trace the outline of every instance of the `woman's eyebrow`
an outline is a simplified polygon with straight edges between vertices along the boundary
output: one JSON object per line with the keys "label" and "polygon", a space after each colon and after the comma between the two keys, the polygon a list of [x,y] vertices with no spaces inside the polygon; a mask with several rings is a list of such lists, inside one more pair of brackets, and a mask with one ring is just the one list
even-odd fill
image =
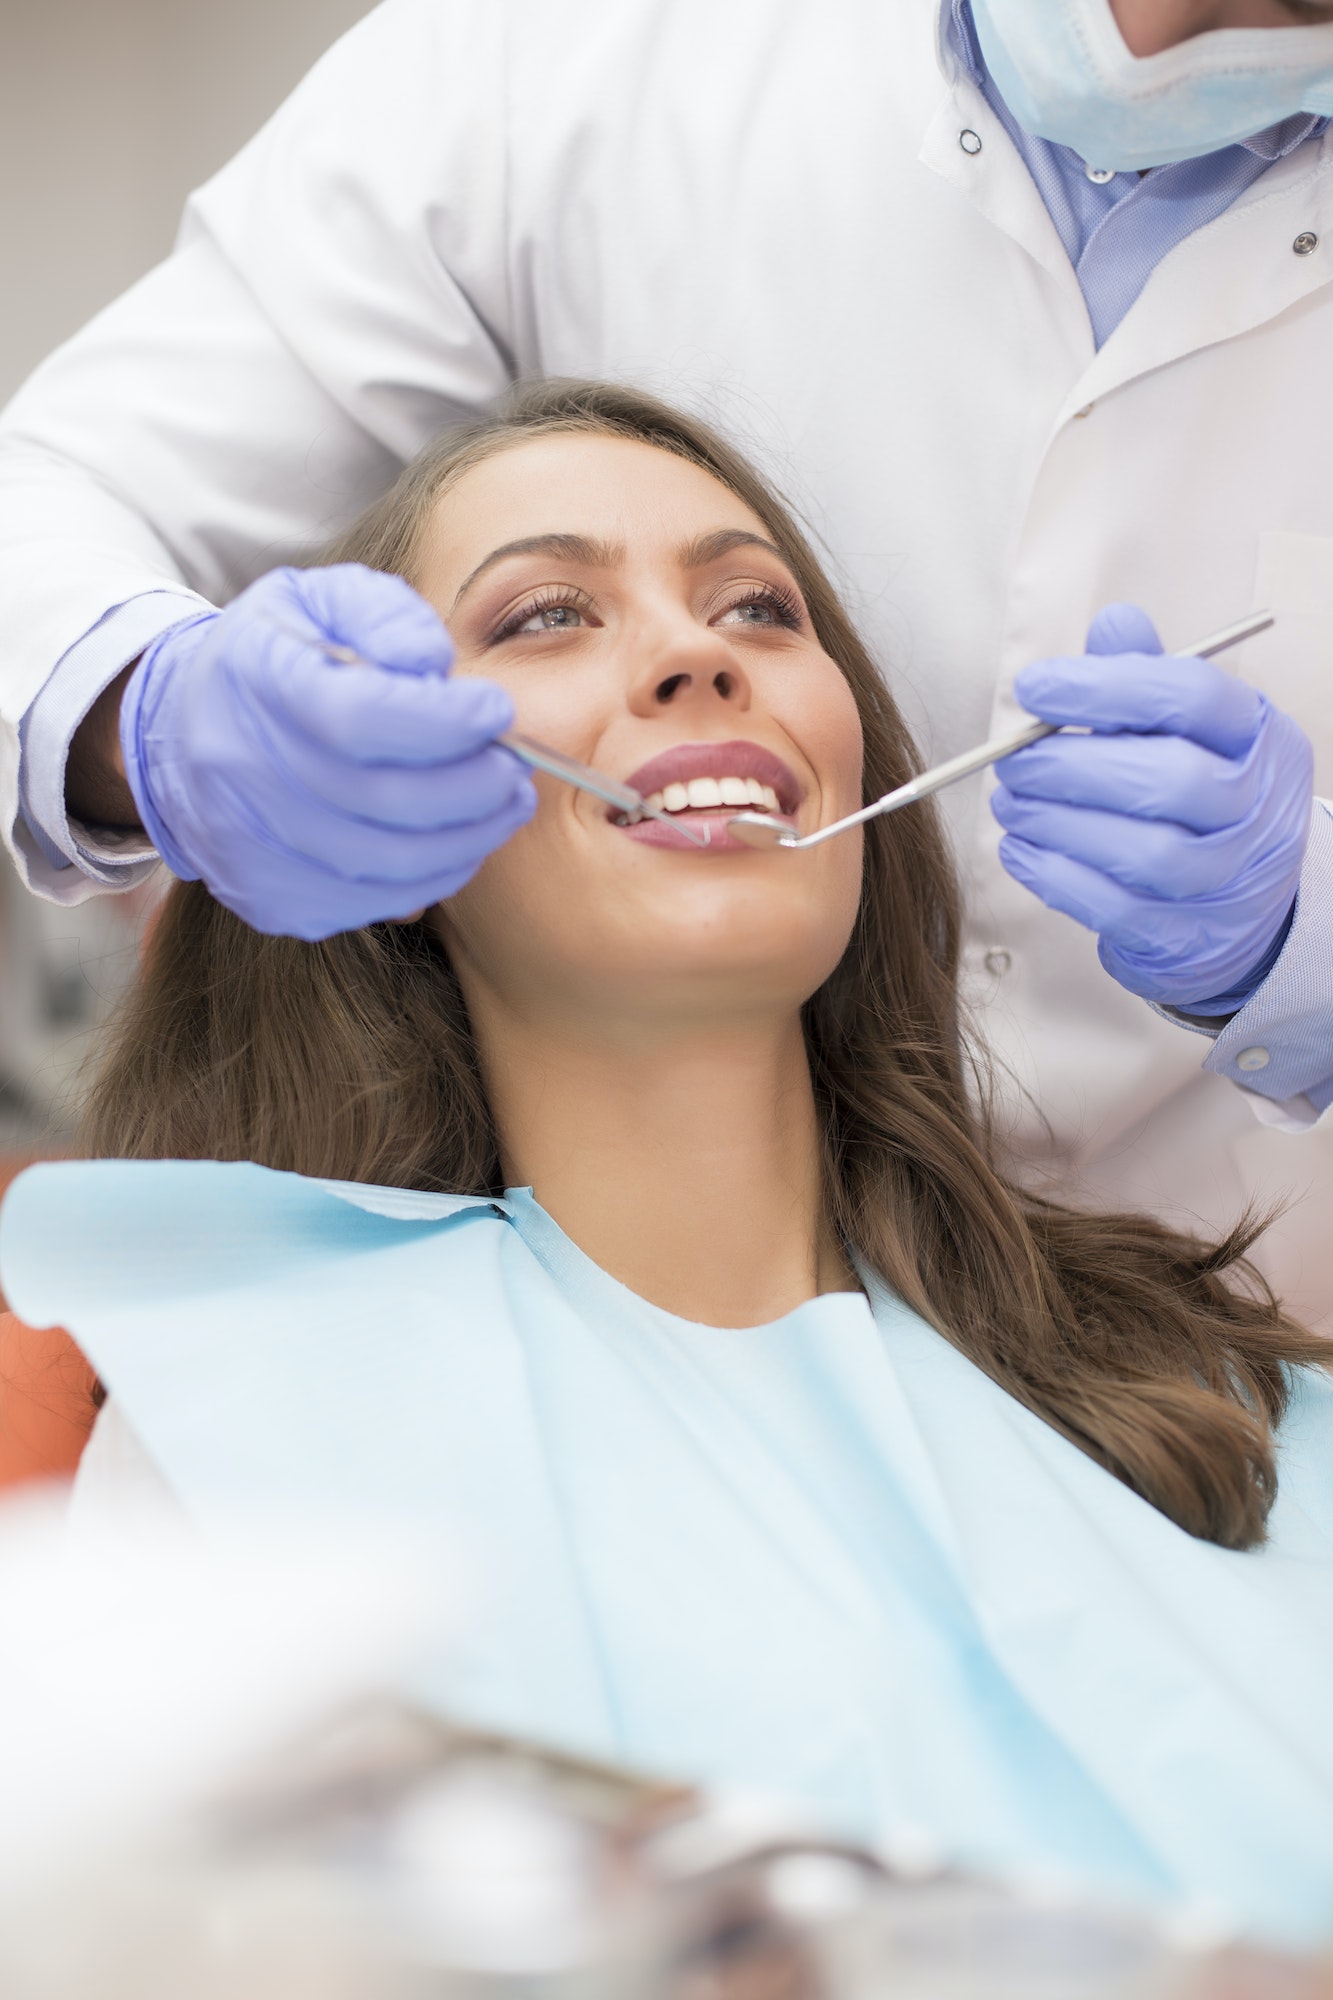
{"label": "woman's eyebrow", "polygon": [[[453,601],[450,615],[481,576],[499,562],[517,555],[543,555],[596,567],[613,567],[624,561],[625,547],[571,533],[553,533],[516,539],[491,551],[464,580]],[[701,568],[743,546],[759,547],[788,565],[783,551],[769,539],[747,530],[725,529],[698,536],[679,550],[678,559],[683,569]]]}
{"label": "woman's eyebrow", "polygon": [[465,579],[455,596],[451,610],[455,610],[467,592],[485,572],[504,559],[518,555],[544,555],[597,567],[612,567],[623,560],[625,552],[622,545],[606,543],[575,534],[553,533],[518,539],[500,546],[488,554]]}
{"label": "woman's eyebrow", "polygon": [[749,531],[731,529],[717,531],[698,537],[680,549],[678,559],[682,567],[688,569],[702,567],[742,547],[758,547],[776,556],[789,568],[788,558],[776,544],[764,537]]}

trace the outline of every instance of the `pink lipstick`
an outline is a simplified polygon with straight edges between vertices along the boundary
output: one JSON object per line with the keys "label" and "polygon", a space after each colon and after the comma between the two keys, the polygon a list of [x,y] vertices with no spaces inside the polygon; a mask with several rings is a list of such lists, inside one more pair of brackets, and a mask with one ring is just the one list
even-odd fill
{"label": "pink lipstick", "polygon": [[[794,820],[805,790],[788,765],[773,752],[746,740],[678,744],[643,765],[626,780],[643,796],[692,826],[709,832],[709,852],[743,851],[729,830],[728,820],[740,811],[763,811]],[[686,848],[693,844],[660,820],[643,820],[622,830],[647,844]]]}

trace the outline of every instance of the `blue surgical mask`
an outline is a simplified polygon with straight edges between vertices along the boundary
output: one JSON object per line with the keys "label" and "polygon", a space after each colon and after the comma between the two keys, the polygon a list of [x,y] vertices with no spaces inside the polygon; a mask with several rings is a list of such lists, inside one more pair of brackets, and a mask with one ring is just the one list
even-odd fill
{"label": "blue surgical mask", "polygon": [[1124,171],[1139,170],[1207,154],[1255,135],[1299,112],[1333,114],[1333,25],[1210,31],[1153,56],[1135,59],[1125,45],[1108,0],[972,0],[976,26],[988,70],[1015,119],[1031,134],[1068,146],[1090,165]]}

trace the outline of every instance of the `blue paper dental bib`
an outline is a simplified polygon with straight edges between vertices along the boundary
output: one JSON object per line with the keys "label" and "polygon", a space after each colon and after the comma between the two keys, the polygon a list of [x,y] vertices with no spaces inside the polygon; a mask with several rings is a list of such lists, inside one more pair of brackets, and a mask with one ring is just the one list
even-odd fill
{"label": "blue paper dental bib", "polygon": [[430,1698],[467,1718],[677,1775],[785,1794],[825,1825],[873,1840],[912,1826],[972,1866],[1061,1869],[1108,1893],[1157,1899],[1204,1895],[1252,1930],[1298,1943],[1333,1932],[1333,1381],[1301,1377],[1282,1441],[1281,1488],[1266,1548],[1237,1555],[1191,1539],[1023,1408],[883,1289],[818,1298],[773,1325],[737,1331],[690,1324],[648,1305],[591,1264],[523,1189],[497,1203],[306,1180],[240,1164],[83,1163],[33,1168],[11,1190],[0,1225],[0,1277],[23,1319],[70,1328],[168,1484],[203,1529],[246,1511],[410,1521],[462,1547],[474,1581],[469,1619],[430,1677]]}

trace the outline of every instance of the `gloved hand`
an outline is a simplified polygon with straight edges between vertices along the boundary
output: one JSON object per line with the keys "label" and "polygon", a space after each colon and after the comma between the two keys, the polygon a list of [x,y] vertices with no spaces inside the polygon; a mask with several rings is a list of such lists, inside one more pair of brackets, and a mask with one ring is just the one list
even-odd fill
{"label": "gloved hand", "polygon": [[1222,1014],[1239,1009],[1266,976],[1288,931],[1311,819],[1314,756],[1300,727],[1257,692],[1209,661],[1165,656],[1150,619],[1131,605],[1113,605],[1098,615],[1088,636],[1089,657],[1040,661],[1018,675],[1014,691],[1025,708],[1044,720],[1088,727],[1092,735],[1055,735],[1000,762],[992,809],[1006,833],[999,850],[1007,870],[1048,904],[1098,932],[1100,961],[1115,979],[1137,995],[1187,1011]]}
{"label": "gloved hand", "polygon": [[[119,723],[127,776],[145,829],[176,876],[204,881],[215,896],[257,930],[312,940],[421,909],[459,890],[488,854],[532,816],[537,796],[524,768],[492,740],[514,720],[509,696],[493,682],[449,676],[453,645],[433,609],[403,580],[353,564],[313,570],[278,569],[259,579],[226,609],[177,625],[152,641],[127,685]],[[349,646],[374,667],[336,666],[302,636]]]}

